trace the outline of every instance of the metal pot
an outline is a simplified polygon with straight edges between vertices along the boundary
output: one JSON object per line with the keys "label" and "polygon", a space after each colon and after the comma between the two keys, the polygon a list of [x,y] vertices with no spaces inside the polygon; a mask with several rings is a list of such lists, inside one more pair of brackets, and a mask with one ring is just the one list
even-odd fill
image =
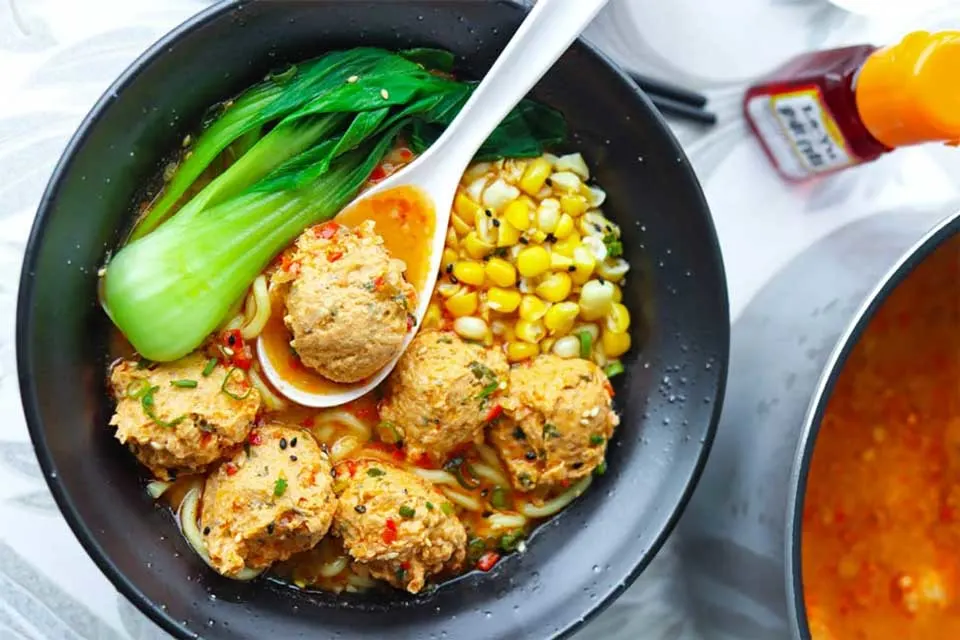
{"label": "metal pot", "polygon": [[822,415],[836,379],[854,345],[880,305],[920,262],[960,230],[960,212],[946,217],[943,211],[893,212],[852,223],[812,246],[784,268],[752,301],[732,329],[730,375],[723,414],[710,460],[677,531],[690,603],[705,637],[731,639],[809,638],[800,575],[800,532],[806,477]]}

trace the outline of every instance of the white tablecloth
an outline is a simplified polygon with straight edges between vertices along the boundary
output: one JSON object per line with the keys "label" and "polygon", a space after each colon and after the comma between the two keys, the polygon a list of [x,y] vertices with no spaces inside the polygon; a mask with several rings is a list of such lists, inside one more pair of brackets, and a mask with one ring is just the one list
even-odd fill
{"label": "white tablecloth", "polygon": [[[0,299],[0,522],[0,638],[163,638],[167,637],[120,596],[91,562],[73,536],[50,497],[29,443],[19,398],[13,337],[17,280],[24,244],[44,185],[69,136],[104,89],[140,53],[166,31],[211,2],[203,0],[0,0],[0,196]],[[960,152],[936,147],[901,150],[867,166],[845,172],[810,185],[788,188],[773,172],[739,116],[741,93],[750,79],[798,51],[850,43],[892,41],[911,28],[960,28],[960,3],[954,0],[912,11],[908,8],[872,19],[846,13],[822,0],[614,0],[590,29],[587,36],[626,66],[707,92],[721,121],[711,130],[677,123],[675,129],[702,181],[715,219],[727,267],[733,319],[772,274],[805,247],[848,221],[894,207],[960,202]],[[684,612],[684,595],[675,554],[669,542],[642,577],[618,601],[578,634],[578,638],[673,640],[711,635]]]}

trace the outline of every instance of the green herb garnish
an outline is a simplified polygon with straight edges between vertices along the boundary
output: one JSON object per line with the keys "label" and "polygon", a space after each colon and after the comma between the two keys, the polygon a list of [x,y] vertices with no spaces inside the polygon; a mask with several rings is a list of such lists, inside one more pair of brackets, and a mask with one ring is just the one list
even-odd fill
{"label": "green herb garnish", "polygon": [[581,331],[577,333],[580,343],[580,357],[584,359],[589,359],[592,352],[592,343],[593,339],[591,334],[586,331]]}
{"label": "green herb garnish", "polygon": [[428,501],[425,504],[425,506],[428,511],[432,511],[435,508],[432,502]]}
{"label": "green herb garnish", "polygon": [[505,509],[508,504],[508,498],[506,490],[499,486],[495,486],[491,492],[490,504],[497,509]]}
{"label": "green herb garnish", "polygon": [[406,505],[402,505],[399,509],[398,512],[401,517],[409,519],[415,517],[415,509],[412,508]]}
{"label": "green herb garnish", "polygon": [[600,435],[595,434],[590,436],[589,440],[590,444],[595,446],[597,445],[601,445],[605,442],[605,438]]}
{"label": "green herb garnish", "polygon": [[277,497],[282,497],[284,494],[288,486],[287,480],[283,476],[278,477],[274,484],[273,496]]}
{"label": "green herb garnish", "polygon": [[607,364],[604,370],[605,375],[609,378],[611,378],[617,375],[624,373],[625,369],[621,361],[619,360],[613,360]]}
{"label": "green herb garnish", "polygon": [[452,504],[448,502],[441,503],[441,511],[446,515],[451,515],[455,512]]}
{"label": "green herb garnish", "polygon": [[556,438],[560,437],[560,432],[554,424],[550,423],[545,423],[543,427],[543,438]]}
{"label": "green herb garnish", "polygon": [[242,370],[237,367],[231,367],[225,376],[221,388],[221,392],[222,392],[235,400],[242,400],[248,397],[252,390],[252,386],[247,386],[246,391],[243,395],[239,395],[232,392],[227,387],[233,373],[237,371],[243,375]]}
{"label": "green herb garnish", "polygon": [[188,379],[182,379],[178,380],[174,380],[170,382],[171,386],[179,388],[195,388],[198,386],[198,382],[196,380]]}
{"label": "green herb garnish", "polygon": [[381,441],[388,444],[397,444],[402,440],[402,436],[396,426],[391,421],[381,421],[377,426],[378,435]]}
{"label": "green herb garnish", "polygon": [[602,476],[606,473],[607,469],[607,464],[605,460],[602,460],[593,471],[593,475],[598,477]]}
{"label": "green herb garnish", "polygon": [[141,405],[145,414],[153,421],[161,426],[172,428],[184,420],[187,415],[182,415],[171,421],[166,421],[157,417],[154,411],[154,393],[161,388],[157,386],[150,386],[140,397]]}
{"label": "green herb garnish", "polygon": [[476,397],[482,401],[486,400],[497,391],[499,385],[498,381],[494,380],[483,387]]}
{"label": "green herb garnish", "polygon": [[615,233],[608,233],[604,235],[603,242],[606,247],[608,256],[616,258],[623,255],[623,247],[622,243],[616,235]]}
{"label": "green herb garnish", "polygon": [[218,363],[218,358],[210,358],[207,362],[205,367],[202,372],[202,376],[207,377],[212,374],[216,367]]}
{"label": "green herb garnish", "polygon": [[368,469],[367,472],[368,477],[377,477],[384,476],[385,472],[378,468],[374,467]]}
{"label": "green herb garnish", "polygon": [[507,533],[502,535],[499,540],[498,545],[501,550],[508,553],[516,550],[520,543],[524,540],[525,536],[524,531],[514,531],[516,532]]}

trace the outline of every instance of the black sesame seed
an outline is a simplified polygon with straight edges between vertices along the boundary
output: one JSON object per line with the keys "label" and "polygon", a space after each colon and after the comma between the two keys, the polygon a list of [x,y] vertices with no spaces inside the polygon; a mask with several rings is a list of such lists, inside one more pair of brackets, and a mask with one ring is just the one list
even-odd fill
{"label": "black sesame seed", "polygon": [[582,468],[584,463],[582,462],[576,462],[571,465],[573,469],[578,469]]}
{"label": "black sesame seed", "polygon": [[234,346],[236,342],[236,338],[234,334],[230,334],[228,337],[228,345],[232,347],[233,346]]}
{"label": "black sesame seed", "polygon": [[547,177],[549,178],[546,178],[545,183],[546,185],[551,187],[553,186],[553,182],[551,178]]}
{"label": "black sesame seed", "polygon": [[448,274],[452,273],[453,269],[453,264],[451,263],[447,264],[445,271]]}
{"label": "black sesame seed", "polygon": [[290,446],[292,447],[296,447],[298,440],[298,438],[297,437],[293,437],[290,442]]}
{"label": "black sesame seed", "polygon": [[527,451],[525,454],[525,458],[528,460],[534,460],[537,458],[537,454],[533,451]]}
{"label": "black sesame seed", "polygon": [[486,209],[485,212],[486,217],[492,217],[493,215],[492,211],[490,209]]}
{"label": "black sesame seed", "polygon": [[500,222],[498,219],[494,219],[493,218],[492,223],[494,227],[499,227],[501,223]]}
{"label": "black sesame seed", "polygon": [[274,533],[275,527],[274,523],[271,523],[267,525],[266,529],[268,534],[271,535]]}
{"label": "black sesame seed", "polygon": [[493,516],[492,512],[488,511],[485,511],[481,514],[483,518],[489,518],[492,514]]}
{"label": "black sesame seed", "polygon": [[489,491],[489,490],[485,488],[481,490],[481,497],[485,497],[488,495]]}
{"label": "black sesame seed", "polygon": [[600,278],[599,276],[598,281],[601,285],[605,284],[605,280],[601,277]]}
{"label": "black sesame seed", "polygon": [[209,535],[211,531],[210,527],[205,527],[203,530],[203,535]]}
{"label": "black sesame seed", "polygon": [[290,455],[290,460],[293,462],[297,462],[298,460],[297,456],[295,455]]}
{"label": "black sesame seed", "polygon": [[567,270],[569,271],[567,272],[574,272],[576,271],[576,267],[574,265],[570,265]]}
{"label": "black sesame seed", "polygon": [[526,434],[519,426],[514,429],[513,433],[513,437],[518,440],[526,440]]}
{"label": "black sesame seed", "polygon": [[450,282],[453,284],[458,284],[459,282],[458,278],[455,276],[451,274],[449,277]]}
{"label": "black sesame seed", "polygon": [[552,232],[547,234],[545,238],[545,242],[550,243],[556,242],[557,240],[556,236],[555,236]]}
{"label": "black sesame seed", "polygon": [[366,512],[366,507],[363,505],[357,505],[353,508],[357,513],[362,514]]}
{"label": "black sesame seed", "polygon": [[520,243],[525,245],[529,243],[529,241],[527,238],[523,237],[522,236],[519,240]]}
{"label": "black sesame seed", "polygon": [[287,448],[288,444],[287,440],[285,438],[281,438],[279,442],[279,445],[281,450],[285,450]]}

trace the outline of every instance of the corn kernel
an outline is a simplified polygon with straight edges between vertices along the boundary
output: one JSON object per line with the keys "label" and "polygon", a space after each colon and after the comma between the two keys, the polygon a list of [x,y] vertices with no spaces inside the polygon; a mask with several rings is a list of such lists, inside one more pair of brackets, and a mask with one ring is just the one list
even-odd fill
{"label": "corn kernel", "polygon": [[459,248],[459,240],[455,230],[452,226],[448,228],[446,239],[446,246],[455,250]]}
{"label": "corn kernel", "polygon": [[484,241],[478,237],[475,231],[471,231],[464,239],[463,244],[465,250],[468,255],[475,259],[481,259],[493,251],[495,247],[490,243]]}
{"label": "corn kernel", "polygon": [[474,291],[469,291],[464,289],[447,299],[443,306],[455,317],[460,317],[469,316],[475,313],[479,304],[479,295]]}
{"label": "corn kernel", "polygon": [[484,268],[480,263],[471,261],[457,261],[453,267],[453,274],[460,282],[477,287],[482,286],[485,278]]}
{"label": "corn kernel", "polygon": [[614,284],[614,295],[613,300],[616,304],[622,302],[622,296],[623,298],[622,290],[619,285]]}
{"label": "corn kernel", "polygon": [[441,270],[446,271],[448,267],[452,267],[453,264],[457,261],[458,255],[456,251],[448,247],[443,250],[441,264]]}
{"label": "corn kernel", "polygon": [[477,212],[482,212],[483,208],[477,203],[472,200],[462,191],[458,191],[454,201],[454,212],[464,221],[474,220]]}
{"label": "corn kernel", "polygon": [[596,320],[606,315],[612,307],[613,303],[613,285],[608,282],[602,282],[598,280],[590,280],[581,288],[579,303],[581,311],[581,316],[586,320]]}
{"label": "corn kernel", "polygon": [[619,303],[614,303],[611,307],[606,317],[605,325],[608,331],[615,333],[625,333],[628,329],[630,325],[630,316],[629,312],[625,306]]}
{"label": "corn kernel", "polygon": [[517,229],[523,231],[529,228],[530,224],[530,214],[531,208],[524,199],[517,199],[507,205],[504,211],[503,218]]}
{"label": "corn kernel", "polygon": [[579,338],[575,336],[566,336],[557,340],[553,346],[553,353],[561,358],[570,359],[579,357],[581,347]]}
{"label": "corn kernel", "polygon": [[588,208],[587,200],[584,196],[575,194],[567,194],[560,197],[561,210],[574,218],[576,218],[584,214]]}
{"label": "corn kernel", "polygon": [[629,270],[629,264],[624,260],[619,258],[613,259],[608,259],[597,265],[597,273],[602,277],[613,282],[617,282],[621,280]]}
{"label": "corn kernel", "polygon": [[464,288],[459,285],[448,282],[442,282],[437,285],[436,290],[442,297],[449,298],[458,293]]}
{"label": "corn kernel", "polygon": [[458,318],[454,321],[453,328],[456,333],[465,339],[477,341],[484,341],[489,335],[489,327],[485,321],[476,317],[468,316]]}
{"label": "corn kernel", "polygon": [[487,263],[485,269],[487,277],[495,284],[501,287],[512,287],[516,282],[517,275],[515,267],[509,262],[501,258],[491,258]]}
{"label": "corn kernel", "polygon": [[[455,214],[451,214],[451,226],[459,236],[463,236],[469,233],[472,227],[465,221]],[[472,221],[473,217],[468,219]]]}
{"label": "corn kernel", "polygon": [[521,319],[517,321],[515,327],[516,337],[521,340],[532,344],[536,344],[546,336],[546,329],[541,321],[530,321]]}
{"label": "corn kernel", "polygon": [[574,230],[569,236],[561,239],[553,245],[553,252],[558,253],[567,257],[572,257],[575,249],[581,244],[581,236]]}
{"label": "corn kernel", "polygon": [[571,266],[573,266],[573,259],[555,252],[552,252],[550,256],[551,262],[551,269],[556,270],[568,271]]}
{"label": "corn kernel", "polygon": [[546,159],[542,157],[534,160],[529,163],[519,184],[520,188],[527,193],[531,195],[536,195],[544,185],[552,170],[550,162]]}
{"label": "corn kernel", "polygon": [[475,222],[476,231],[478,236],[482,241],[493,244],[497,241],[497,229],[492,222],[493,218],[485,216],[485,213],[481,213],[477,215]]}
{"label": "corn kernel", "polygon": [[440,307],[435,303],[431,303],[428,307],[423,320],[421,326],[425,328],[437,328],[441,326],[442,322],[442,313]]}
{"label": "corn kernel", "polygon": [[527,232],[529,240],[533,243],[538,244],[542,244],[545,242],[547,235],[545,232],[539,229],[533,229]]}
{"label": "corn kernel", "polygon": [[538,228],[545,233],[555,233],[560,217],[560,213],[559,203],[553,199],[546,199],[541,204],[537,212]]}
{"label": "corn kernel", "polygon": [[497,240],[497,247],[509,247],[517,244],[522,234],[523,233],[507,221],[502,221],[499,227],[499,232]]}
{"label": "corn kernel", "polygon": [[545,354],[550,353],[556,341],[554,338],[544,338],[540,343],[540,351]]}
{"label": "corn kernel", "polygon": [[571,274],[573,282],[577,284],[583,284],[587,282],[592,274],[596,265],[596,261],[591,251],[582,245],[575,248],[573,252],[573,264],[575,269]]}
{"label": "corn kernel", "polygon": [[570,275],[565,272],[554,272],[544,278],[542,282],[535,289],[537,295],[546,300],[555,303],[563,301],[570,293],[572,286],[572,281]]}
{"label": "corn kernel", "polygon": [[538,345],[521,342],[508,342],[506,351],[508,362],[519,362],[534,357],[539,354],[539,349]]}
{"label": "corn kernel", "polygon": [[554,234],[557,239],[562,239],[566,238],[572,234],[574,230],[574,222],[572,217],[566,213],[562,213],[554,230]]}
{"label": "corn kernel", "polygon": [[543,321],[546,328],[553,334],[562,334],[570,331],[580,311],[579,304],[572,302],[561,302],[550,307],[544,316]]}
{"label": "corn kernel", "polygon": [[575,173],[568,171],[557,171],[551,175],[551,184],[555,191],[559,190],[564,192],[575,193],[579,192],[583,183],[580,177]]}
{"label": "corn kernel", "polygon": [[519,307],[519,314],[521,319],[533,322],[539,320],[544,317],[548,310],[550,305],[534,295],[523,295]]}
{"label": "corn kernel", "polygon": [[603,354],[608,358],[616,358],[622,355],[628,351],[631,345],[630,333],[615,333],[609,330],[603,332],[602,341]]}
{"label": "corn kernel", "polygon": [[516,310],[521,302],[521,295],[516,289],[506,289],[498,287],[491,287],[487,293],[487,303],[491,310],[503,313],[510,313]]}
{"label": "corn kernel", "polygon": [[519,254],[517,258],[517,267],[520,273],[525,277],[535,277],[543,273],[549,269],[550,265],[550,255],[543,247],[537,246],[533,246],[524,249]]}

